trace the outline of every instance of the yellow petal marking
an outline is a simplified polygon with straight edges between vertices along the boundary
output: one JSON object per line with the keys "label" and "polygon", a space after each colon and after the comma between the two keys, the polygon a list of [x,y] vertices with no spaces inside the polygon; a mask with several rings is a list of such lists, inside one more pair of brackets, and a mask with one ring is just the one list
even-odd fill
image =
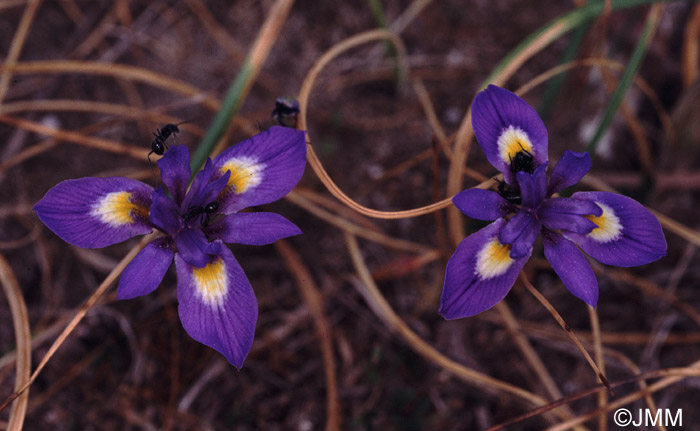
{"label": "yellow petal marking", "polygon": [[134,217],[137,213],[141,218],[147,219],[149,213],[148,209],[132,202],[130,193],[126,191],[114,192],[109,193],[100,199],[92,208],[91,215],[99,219],[104,223],[116,227],[134,223]]}
{"label": "yellow petal marking", "polygon": [[622,235],[622,226],[619,219],[612,208],[599,202],[595,202],[604,212],[598,217],[593,215],[585,216],[588,219],[595,223],[597,227],[592,230],[588,235],[593,240],[604,243],[616,240]]}
{"label": "yellow petal marking", "polygon": [[258,163],[257,159],[250,157],[238,157],[229,160],[220,168],[220,172],[225,175],[226,171],[232,171],[225,192],[234,192],[237,194],[241,194],[261,183],[263,176],[264,164]]}
{"label": "yellow petal marking", "polygon": [[511,160],[515,159],[515,155],[523,150],[528,152],[534,156],[533,146],[526,132],[511,125],[500,134],[497,141],[499,156],[506,164],[510,165]]}
{"label": "yellow petal marking", "polygon": [[501,244],[498,238],[493,238],[478,252],[475,271],[482,279],[487,279],[501,275],[507,271],[514,261],[510,256],[511,246],[507,245]]}
{"label": "yellow petal marking", "polygon": [[224,300],[229,289],[229,283],[226,271],[226,267],[223,259],[219,258],[217,260],[209,263],[204,268],[193,268],[192,274],[197,294],[207,305],[219,307],[223,306]]}

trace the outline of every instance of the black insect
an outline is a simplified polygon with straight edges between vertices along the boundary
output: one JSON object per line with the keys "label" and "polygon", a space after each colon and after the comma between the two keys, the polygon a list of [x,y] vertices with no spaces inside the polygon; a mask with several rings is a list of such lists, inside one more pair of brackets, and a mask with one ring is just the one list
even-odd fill
{"label": "black insect", "polygon": [[522,198],[520,190],[517,185],[509,185],[503,181],[498,181],[499,183],[497,191],[499,195],[509,202],[513,204],[520,205],[522,202]]}
{"label": "black insect", "polygon": [[[514,157],[509,156],[510,165],[510,169],[513,174],[520,172],[526,172],[531,175],[534,171],[534,156],[520,145],[522,150],[516,153]],[[518,205],[522,203],[522,198],[519,186],[517,184],[510,185],[502,181],[499,181],[498,190],[499,195],[511,203]]]}
{"label": "black insect", "polygon": [[207,226],[210,221],[211,215],[217,211],[219,207],[219,203],[217,201],[213,201],[203,206],[193,206],[189,208],[187,213],[183,217],[186,222],[194,219],[197,217],[203,217],[202,226]]}
{"label": "black insect", "polygon": [[276,98],[275,107],[270,116],[280,125],[284,127],[296,128],[297,124],[297,117],[300,111],[299,106],[299,102],[295,99],[288,96]]}
{"label": "black insect", "polygon": [[151,150],[148,154],[149,164],[150,162],[150,155],[154,153],[162,156],[167,148],[167,140],[171,135],[174,136],[180,131],[177,125],[168,123],[161,129],[156,129],[156,132],[154,134],[155,137],[151,144]]}
{"label": "black insect", "polygon": [[534,156],[528,151],[524,149],[521,144],[521,151],[517,152],[514,157],[509,156],[510,164],[510,169],[513,174],[523,171],[532,174],[534,171]]}

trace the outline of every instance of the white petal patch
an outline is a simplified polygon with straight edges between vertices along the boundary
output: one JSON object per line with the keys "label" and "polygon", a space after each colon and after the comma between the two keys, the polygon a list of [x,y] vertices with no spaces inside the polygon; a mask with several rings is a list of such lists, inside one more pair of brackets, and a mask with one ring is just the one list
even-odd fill
{"label": "white petal patch", "polygon": [[510,256],[511,246],[507,245],[501,244],[498,238],[493,238],[491,241],[487,242],[483,248],[478,252],[475,268],[475,273],[482,279],[487,279],[502,275],[510,268],[514,261]]}
{"label": "white petal patch", "polygon": [[520,128],[510,125],[508,128],[503,130],[499,136],[497,143],[498,146],[499,156],[503,162],[509,165],[517,153],[525,150],[534,156],[533,146],[526,132]]}
{"label": "white petal patch", "polygon": [[220,167],[220,172],[223,174],[230,170],[231,174],[227,185],[227,189],[232,188],[236,194],[241,194],[255,187],[260,184],[263,178],[263,172],[266,166],[262,163],[259,163],[257,158],[246,156],[230,158],[224,165]]}
{"label": "white petal patch", "polygon": [[134,223],[134,213],[139,213],[147,219],[149,210],[136,204],[131,201],[131,192],[123,191],[109,193],[102,197],[92,208],[90,214],[104,223],[114,227],[118,227]]}
{"label": "white petal patch", "polygon": [[586,217],[598,226],[586,235],[597,242],[605,243],[616,240],[622,236],[622,224],[612,208],[599,202],[594,202],[604,211],[599,218],[593,215],[585,216]]}
{"label": "white petal patch", "polygon": [[222,307],[229,290],[229,281],[226,270],[226,265],[223,259],[219,258],[201,268],[192,267],[192,274],[196,292],[198,297],[206,304],[213,307]]}

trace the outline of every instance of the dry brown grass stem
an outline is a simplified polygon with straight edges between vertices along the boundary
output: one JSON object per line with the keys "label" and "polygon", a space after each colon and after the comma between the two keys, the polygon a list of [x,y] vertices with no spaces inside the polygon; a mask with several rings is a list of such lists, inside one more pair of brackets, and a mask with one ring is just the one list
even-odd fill
{"label": "dry brown grass stem", "polygon": [[[559,389],[554,380],[539,356],[526,337],[523,333],[517,320],[505,302],[501,300],[494,308],[499,314],[506,329],[520,351],[545,388],[551,399],[555,400],[563,397],[562,393]],[[559,408],[562,417],[569,419],[574,417],[574,413],[566,404]]]}
{"label": "dry brown grass stem", "polygon": [[[589,305],[588,308],[589,319],[591,324],[591,332],[593,339],[595,361],[598,365],[602,373],[606,373],[600,327],[597,313],[595,309]],[[608,403],[608,392],[602,391],[597,394],[598,400],[598,407],[601,408]],[[598,431],[607,431],[607,418],[602,414],[598,419]]]}
{"label": "dry brown grass stem", "polygon": [[684,35],[682,62],[681,70],[682,76],[682,81],[684,89],[689,89],[699,76],[700,60],[700,3],[697,3],[693,8],[687,23]]}
{"label": "dry brown grass stem", "polygon": [[[553,77],[569,70],[584,67],[596,67],[607,70],[624,71],[626,65],[618,61],[607,58],[583,58],[585,59],[575,60],[555,66],[533,78],[525,84],[518,88],[515,93],[522,96]],[[634,78],[633,82],[639,89],[650,101],[656,111],[665,133],[668,142],[673,142],[675,138],[675,133],[671,118],[653,87],[643,78],[637,75]]]}
{"label": "dry brown grass stem", "polygon": [[476,371],[449,359],[418,336],[396,313],[381,293],[373,279],[364,261],[355,236],[346,231],[345,236],[348,249],[360,282],[354,285],[373,311],[388,328],[395,332],[417,353],[438,367],[448,372],[468,384],[482,388],[488,391],[511,395],[516,397],[527,404],[540,406],[548,403],[543,398],[526,390]]}
{"label": "dry brown grass stem", "polygon": [[145,160],[148,149],[146,146],[139,147],[135,146],[125,145],[118,142],[102,138],[87,136],[81,133],[58,129],[44,125],[40,123],[6,115],[0,113],[0,122],[8,124],[30,131],[51,137],[57,140],[70,142],[98,150]]}
{"label": "dry brown grass stem", "polygon": [[[0,281],[9,304],[13,323],[16,346],[16,377],[14,389],[17,393],[21,389],[24,382],[28,380],[31,370],[31,338],[27,308],[18,282],[12,269],[4,256],[0,253]],[[7,426],[7,431],[21,431],[27,410],[29,391],[25,391],[15,399],[12,405]]]}
{"label": "dry brown grass stem", "polygon": [[213,111],[217,111],[220,106],[220,101],[194,86],[169,76],[146,69],[122,64],[73,60],[58,60],[53,61],[19,62],[12,66],[1,66],[0,73],[11,72],[15,74],[41,74],[76,73],[108,76],[129,81],[137,81],[167,90],[180,95],[200,100],[204,106]]}
{"label": "dry brown grass stem", "polygon": [[449,147],[447,136],[439,121],[438,117],[432,102],[430,96],[421,79],[414,77],[411,81],[415,92],[421,105],[433,132],[437,138],[442,150],[444,151],[448,158],[452,157],[452,153]]}
{"label": "dry brown grass stem", "polygon": [[[700,376],[700,360],[687,367],[663,369],[648,372],[629,378],[611,383],[612,388],[627,384],[648,379],[665,377],[665,379],[646,389],[642,389],[623,398],[617,399],[612,408],[609,403],[604,409],[599,409],[584,416],[580,416],[567,422],[546,429],[546,431],[565,431],[583,423],[590,419],[637,400],[649,394],[664,388],[686,377],[695,377]],[[500,424],[495,425],[483,431],[496,431],[501,430],[510,425],[515,424],[527,419],[544,413],[564,404],[570,403],[601,391],[606,391],[605,385],[598,385],[563,398],[538,408]],[[673,381],[666,381],[673,378]]]}
{"label": "dry brown grass stem", "polygon": [[681,368],[677,368],[655,372],[646,373],[638,377],[634,380],[640,380],[664,376],[668,376],[663,379],[655,383],[650,385],[645,389],[641,389],[635,392],[619,398],[594,411],[558,425],[546,429],[545,431],[565,431],[585,422],[592,418],[619,408],[642,398],[648,394],[656,392],[680,381],[688,377],[696,377],[700,376],[700,361],[697,361],[687,367]]}
{"label": "dry brown grass stem", "polygon": [[615,395],[612,390],[605,375],[591,357],[573,331],[547,299],[538,291],[534,287],[525,276],[522,272],[519,278],[528,290],[545,308],[553,316],[557,322],[575,344],[597,376],[600,381],[607,387],[611,395]]}
{"label": "dry brown grass stem", "polygon": [[147,243],[154,238],[158,234],[151,234],[143,237],[140,242],[131,249],[121,260],[108,275],[93,293],[77,311],[61,333],[50,347],[28,380],[24,381],[21,387],[14,392],[9,398],[0,405],[0,411],[6,406],[6,404],[24,392],[35,380],[49,361],[64,342],[85,316],[104,294],[110,286],[114,283],[126,266]]}
{"label": "dry brown grass stem", "polygon": [[12,41],[6,58],[3,65],[5,66],[0,78],[0,105],[4,100],[13,74],[8,69],[16,64],[26,40],[29,29],[33,22],[42,0],[29,0],[27,4]]}
{"label": "dry brown grass stem", "polygon": [[430,246],[419,244],[409,241],[395,238],[374,230],[368,230],[367,228],[351,222],[346,219],[333,214],[315,204],[299,193],[292,191],[286,197],[286,199],[328,223],[353,234],[393,249],[418,253],[424,253],[433,250]]}
{"label": "dry brown grass stem", "polygon": [[326,408],[327,416],[325,431],[336,431],[340,429],[341,419],[336,370],[332,340],[333,339],[331,327],[324,311],[323,297],[315,283],[312,275],[304,264],[301,258],[285,240],[280,240],[275,243],[276,249],[283,258],[287,268],[293,276],[313,319],[317,339],[319,340],[324,365],[327,395]]}

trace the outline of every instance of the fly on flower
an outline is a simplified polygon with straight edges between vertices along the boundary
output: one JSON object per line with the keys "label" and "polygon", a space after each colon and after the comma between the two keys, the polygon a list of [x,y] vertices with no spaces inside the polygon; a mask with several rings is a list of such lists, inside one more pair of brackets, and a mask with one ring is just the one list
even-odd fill
{"label": "fly on flower", "polygon": [[[589,154],[566,151],[547,179],[547,130],[534,109],[513,93],[491,85],[476,96],[472,105],[472,123],[476,138],[491,164],[502,173],[508,195],[488,190],[468,189],[454,196],[453,202],[464,214],[475,219],[493,221],[490,225],[465,238],[459,245],[447,265],[439,312],[448,320],[475,315],[492,307],[504,298],[532,253],[535,240],[542,234],[545,256],[570,292],[595,308],[598,297],[598,286],[596,278],[581,249],[601,263],[626,267],[643,265],[654,261],[666,255],[666,243],[659,221],[644,206],[626,196],[605,192],[578,192],[568,198],[552,196],[565,188],[574,185],[591,169]],[[517,199],[512,198],[512,193],[517,193]]]}
{"label": "fly on flower", "polygon": [[190,174],[190,156],[186,146],[173,146],[158,162],[162,181],[169,193],[161,186],[155,189],[136,180],[118,177],[65,180],[54,187],[33,207],[41,221],[66,242],[83,248],[99,248],[157,230],[164,234],[146,245],[129,264],[122,274],[117,293],[118,299],[128,299],[147,294],[156,289],[173,261],[176,265],[178,309],[183,327],[192,338],[222,353],[230,363],[240,368],[251,347],[258,313],[256,299],[251,285],[238,262],[224,243],[262,245],[301,233],[298,227],[278,214],[262,212],[238,212],[247,207],[270,203],[286,195],[299,182],[305,167],[306,149],[304,132],[282,127],[273,127],[268,131],[261,133],[226,150],[213,160],[209,158],[188,189]]}

